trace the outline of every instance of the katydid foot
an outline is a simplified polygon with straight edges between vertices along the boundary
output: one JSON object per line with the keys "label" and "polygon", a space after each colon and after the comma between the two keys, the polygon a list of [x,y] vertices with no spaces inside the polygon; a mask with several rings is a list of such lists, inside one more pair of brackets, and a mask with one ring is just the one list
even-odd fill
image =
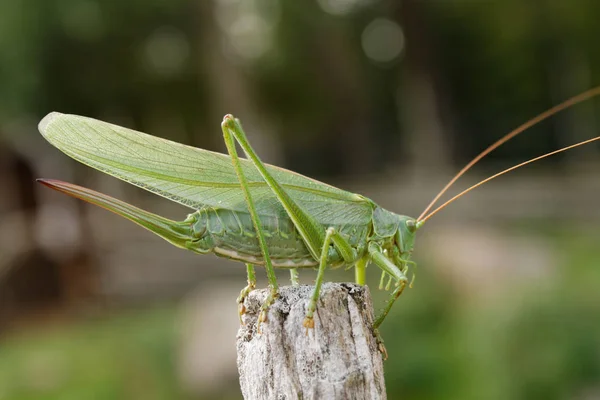
{"label": "katydid foot", "polygon": [[279,296],[278,290],[274,287],[270,287],[270,292],[261,307],[261,310],[258,316],[257,325],[257,329],[258,333],[262,333],[260,327],[262,323],[268,321],[268,313],[270,306],[274,303],[275,299]]}
{"label": "katydid foot", "polygon": [[256,284],[256,277],[254,267],[252,264],[248,263],[246,264],[247,272],[247,286],[241,290],[239,297],[237,299],[240,322],[243,326],[244,323],[242,319],[242,315],[245,314],[246,310],[244,303],[245,299],[251,291],[255,290]]}
{"label": "katydid foot", "polygon": [[255,290],[255,285],[254,283],[250,284],[250,282],[247,286],[240,291],[240,294],[237,299],[238,307],[238,311],[241,325],[245,325],[242,319],[242,316],[246,313],[245,300],[248,295],[254,290]]}
{"label": "katydid foot", "polygon": [[303,321],[303,325],[306,329],[306,333],[308,336],[308,331],[309,329],[313,329],[315,325],[313,316],[317,308],[317,302],[314,297],[314,291],[313,294],[313,298],[312,296],[307,307],[305,317]]}
{"label": "katydid foot", "polygon": [[306,335],[308,335],[309,328],[310,329],[314,329],[315,323],[314,325],[314,320],[313,316],[314,312],[316,309],[316,304],[312,304],[312,303],[313,302],[309,303],[308,309],[306,313],[306,315],[303,321],[303,325],[306,329]]}
{"label": "katydid foot", "polygon": [[382,354],[383,360],[387,360],[388,356],[388,353],[381,335],[378,329],[377,328],[373,328],[373,335],[375,336],[377,344],[378,349]]}

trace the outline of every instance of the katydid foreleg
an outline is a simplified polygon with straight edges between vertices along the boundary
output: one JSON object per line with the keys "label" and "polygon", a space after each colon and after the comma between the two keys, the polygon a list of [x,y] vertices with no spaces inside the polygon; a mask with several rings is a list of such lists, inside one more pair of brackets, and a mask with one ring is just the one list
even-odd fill
{"label": "katydid foreleg", "polygon": [[411,265],[412,267],[412,276],[410,282],[409,287],[412,288],[416,277],[416,271],[417,263],[411,260],[405,259],[402,258],[398,247],[394,247],[392,250],[392,258],[394,261],[395,265],[403,265],[402,271],[406,276],[408,272],[408,266]]}
{"label": "katydid foreleg", "polygon": [[408,281],[407,277],[403,271],[385,256],[381,248],[378,244],[371,242],[369,244],[368,251],[374,263],[386,273],[392,277],[396,281],[396,285],[386,306],[381,314],[377,318],[374,324],[374,328],[377,329],[383,321],[389,312],[397,298],[401,295]]}

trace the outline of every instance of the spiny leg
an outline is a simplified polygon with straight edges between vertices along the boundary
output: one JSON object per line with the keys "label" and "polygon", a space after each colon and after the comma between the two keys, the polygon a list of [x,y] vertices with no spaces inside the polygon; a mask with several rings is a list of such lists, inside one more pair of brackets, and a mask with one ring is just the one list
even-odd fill
{"label": "spiny leg", "polygon": [[325,236],[325,230],[311,215],[307,213],[291,198],[280,184],[274,179],[253,149],[249,143],[239,121],[231,115],[225,115],[222,125],[223,132],[227,131],[229,137],[233,136],[240,145],[247,156],[257,169],[271,190],[272,190],[301,235],[308,249],[315,260],[319,260],[320,252]]}
{"label": "spiny leg", "polygon": [[408,288],[412,288],[416,277],[416,271],[417,263],[411,260],[402,260],[399,249],[396,247],[394,247],[392,255],[396,265],[403,265],[402,271],[406,276],[408,272],[408,266],[410,265],[413,267],[411,280]]}
{"label": "spiny leg", "polygon": [[247,273],[247,286],[241,290],[239,297],[237,298],[239,315],[241,323],[243,323],[242,319],[242,315],[246,312],[244,301],[248,294],[255,289],[256,285],[256,277],[254,267],[251,263],[246,263]]}
{"label": "spiny leg", "polygon": [[267,276],[269,282],[270,292],[261,308],[261,312],[258,318],[258,327],[260,323],[266,321],[268,309],[278,295],[278,286],[274,269],[272,264],[261,223],[254,204],[246,178],[243,172],[232,135],[224,122],[222,128],[225,143],[232,160],[233,165],[239,180],[254,227],[256,232],[263,257]]}
{"label": "spiny leg", "polygon": [[299,276],[297,268],[294,268],[290,269],[290,279],[292,286],[298,286],[299,284]]}
{"label": "spiny leg", "polygon": [[[392,275],[388,275],[383,269],[382,272],[379,284],[378,289],[381,290],[389,291],[391,287],[392,282],[394,281],[394,277]],[[406,263],[405,264],[401,271],[406,277],[408,273],[408,264],[410,263],[415,265],[417,264],[411,261],[405,260],[400,262]],[[415,276],[414,270],[409,286],[412,289]],[[388,282],[384,286],[386,275],[388,278]]]}
{"label": "spiny leg", "polygon": [[375,319],[374,328],[378,328],[386,317],[394,303],[403,291],[408,281],[406,275],[393,263],[384,255],[379,246],[373,243],[369,243],[369,253],[371,256],[374,263],[392,277],[396,282],[396,286],[392,292],[389,301],[381,314]]}
{"label": "spiny leg", "polygon": [[388,314],[394,303],[403,291],[406,286],[408,280],[404,273],[384,255],[380,246],[374,243],[369,243],[368,251],[374,263],[386,273],[393,277],[397,281],[396,286],[392,293],[389,301],[381,314],[376,319],[373,326],[375,335],[378,342],[380,351],[382,352],[385,358],[387,358],[387,351],[384,346],[382,338],[379,333],[378,328]]}
{"label": "spiny leg", "polygon": [[[390,289],[392,280],[394,279],[397,281],[397,285],[392,293],[390,298],[384,310],[381,314],[377,319],[374,325],[377,328],[383,321],[391,309],[394,303],[406,287],[408,280],[406,276],[408,271],[408,264],[413,264],[411,265],[416,266],[415,262],[408,260],[403,260],[404,265],[401,271],[402,277],[400,281],[398,279],[395,275],[390,275],[389,280],[385,288],[386,292]],[[410,284],[408,285],[411,289],[413,283],[415,275],[413,271],[413,275]]]}

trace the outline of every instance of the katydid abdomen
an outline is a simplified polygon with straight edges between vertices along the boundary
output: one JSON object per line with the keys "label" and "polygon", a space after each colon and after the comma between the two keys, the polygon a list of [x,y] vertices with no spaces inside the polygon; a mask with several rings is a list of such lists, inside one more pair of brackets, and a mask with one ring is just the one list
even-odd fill
{"label": "katydid abdomen", "polygon": [[[260,265],[264,265],[264,261],[255,230],[249,213],[213,207],[205,207],[190,215],[186,220],[191,226],[191,240],[188,248],[199,253],[207,253],[211,252],[219,256],[239,261]],[[279,215],[259,215],[264,232],[273,265],[279,268],[298,268],[317,267],[319,262],[311,254],[293,222],[284,212]],[[348,225],[335,227],[357,251],[357,259],[364,255],[366,248],[365,244],[370,230],[370,225]],[[346,264],[336,249],[332,246],[329,251],[328,260],[329,267],[338,267]]]}

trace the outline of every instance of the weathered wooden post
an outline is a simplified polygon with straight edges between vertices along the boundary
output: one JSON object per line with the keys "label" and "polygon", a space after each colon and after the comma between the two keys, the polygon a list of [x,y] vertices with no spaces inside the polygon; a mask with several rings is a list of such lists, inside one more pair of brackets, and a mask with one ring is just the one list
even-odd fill
{"label": "weathered wooden post", "polygon": [[382,357],[371,329],[373,318],[372,301],[367,287],[348,283],[324,283],[315,318],[315,329],[307,331],[302,325],[307,305],[313,286],[281,287],[279,297],[270,309],[268,322],[261,325],[259,334],[256,324],[260,307],[267,295],[267,289],[253,291],[246,300],[246,311],[237,338],[238,366],[242,393],[246,400],[275,399],[279,400],[290,399],[386,399]]}

